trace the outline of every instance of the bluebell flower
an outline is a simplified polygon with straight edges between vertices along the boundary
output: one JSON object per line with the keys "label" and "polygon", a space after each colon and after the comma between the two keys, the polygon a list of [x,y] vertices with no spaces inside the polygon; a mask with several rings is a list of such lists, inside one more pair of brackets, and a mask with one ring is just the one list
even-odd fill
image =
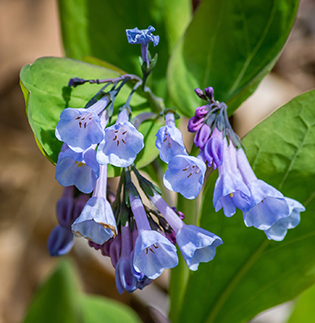
{"label": "bluebell flower", "polygon": [[267,236],[268,240],[282,241],[284,238],[287,232],[287,230],[295,227],[299,224],[300,220],[300,212],[306,211],[303,205],[298,202],[294,200],[289,198],[285,198],[286,201],[289,206],[289,216],[284,218],[282,218],[275,222],[269,229],[264,231]]}
{"label": "bluebell flower", "polygon": [[192,225],[184,225],[178,232],[176,236],[177,243],[189,269],[196,271],[200,262],[207,262],[211,261],[214,257],[216,253],[216,247],[223,243],[221,238],[210,232],[199,227]]}
{"label": "bluebell flower", "polygon": [[55,179],[63,186],[76,186],[80,191],[84,193],[88,193],[92,192],[95,186],[96,180],[99,175],[99,165],[96,160],[96,154],[94,148],[92,147],[84,151],[79,153],[74,151],[68,147],[64,143],[63,148],[58,157],[58,162],[57,160]]}
{"label": "bluebell flower", "polygon": [[178,260],[176,247],[166,238],[163,235],[156,231],[151,230],[144,207],[139,196],[135,196],[130,193],[129,196],[131,208],[135,218],[139,234],[136,240],[134,248],[133,267],[137,272],[142,273],[150,279],[155,279],[160,276],[164,269],[172,268],[178,265]]}
{"label": "bluebell flower", "polygon": [[284,238],[287,229],[295,227],[299,222],[299,213],[304,211],[304,207],[297,201],[284,197],[283,194],[270,185],[257,178],[252,170],[243,150],[239,149],[237,152],[237,163],[243,178],[251,193],[251,207],[247,212],[243,212],[243,215],[246,226],[253,226],[258,229],[264,230],[268,238],[271,239],[280,241]]}
{"label": "bluebell flower", "polygon": [[48,239],[47,246],[49,252],[51,256],[61,256],[67,254],[71,249],[74,243],[74,236],[71,230],[60,225],[56,225],[50,234]]}
{"label": "bluebell flower", "polygon": [[185,148],[182,137],[182,134],[178,128],[176,128],[174,114],[169,112],[166,116],[166,125],[159,129],[156,135],[157,139],[155,144],[160,154],[160,158],[167,164],[174,156],[179,155],[188,155]]}
{"label": "bluebell flower", "polygon": [[163,199],[159,194],[155,193],[150,198],[153,203],[158,209],[175,232],[176,234],[176,240],[179,248],[188,267],[193,271],[197,270],[200,262],[207,262],[213,259],[216,253],[216,247],[223,243],[221,238],[208,231],[193,225],[186,225],[167,203]]}
{"label": "bluebell flower", "polygon": [[139,30],[137,27],[133,29],[127,29],[126,32],[127,37],[129,45],[130,44],[140,44],[145,45],[149,43],[149,42],[153,42],[155,47],[159,42],[159,36],[155,36],[151,33],[155,31],[155,28],[151,26],[147,27],[149,28],[143,30]]}
{"label": "bluebell flower", "polygon": [[82,212],[72,225],[72,230],[77,236],[81,236],[98,244],[102,244],[117,234],[117,229],[115,220],[112,209],[106,197],[107,173],[107,165],[102,165],[100,168],[100,176],[96,182],[96,186],[91,197],[86,204]]}
{"label": "bluebell flower", "polygon": [[143,136],[128,120],[128,112],[125,108],[119,115],[117,121],[113,126],[106,128],[105,133],[105,138],[100,144],[97,151],[97,161],[101,164],[111,164],[118,167],[127,167],[133,163],[137,155],[142,149],[144,146],[144,140]]}
{"label": "bluebell flower", "polygon": [[205,163],[200,159],[195,157],[184,155],[176,155],[169,161],[168,168],[164,175],[163,180],[164,185],[168,189],[179,193],[188,199],[192,199],[196,198],[202,188],[206,167]]}
{"label": "bluebell flower", "polygon": [[251,193],[251,208],[247,212],[243,212],[244,219],[246,226],[253,226],[261,230],[267,230],[275,223],[280,219],[285,218],[289,216],[290,212],[289,206],[285,198],[282,193],[277,190],[270,185],[261,180],[257,179],[254,181],[252,181],[247,184],[249,189]]}
{"label": "bluebell flower", "polygon": [[116,265],[116,269],[115,273],[116,277],[116,286],[119,293],[121,294],[125,291],[131,293],[137,289],[141,289],[152,282],[143,273],[139,273],[134,270],[133,265],[133,244],[130,229],[127,222],[127,225],[121,227],[121,238],[122,240],[121,255]]}
{"label": "bluebell flower", "polygon": [[100,121],[99,115],[105,108],[108,104],[110,100],[109,96],[105,96],[87,109],[78,109],[68,108],[62,111],[60,115],[60,119],[56,127],[55,132],[57,139],[64,142],[75,152],[82,152],[92,146],[92,145],[100,143],[104,137],[104,130]]}
{"label": "bluebell flower", "polygon": [[141,230],[135,244],[134,253],[133,266],[137,272],[143,272],[147,277],[151,279],[155,279],[161,275],[164,269],[172,268],[178,265],[178,260],[178,256],[177,258],[176,248],[170,241],[157,231],[149,230]]}
{"label": "bluebell flower", "polygon": [[223,162],[221,166],[219,166],[219,176],[216,182],[214,192],[213,199],[213,203],[216,211],[218,211],[223,207],[224,213],[228,218],[235,214],[237,208],[243,211],[248,211],[251,206],[250,202],[250,198],[251,194],[249,189],[244,182],[241,175],[237,169],[236,158],[236,148],[232,142],[228,145],[226,137],[224,139],[223,158]]}

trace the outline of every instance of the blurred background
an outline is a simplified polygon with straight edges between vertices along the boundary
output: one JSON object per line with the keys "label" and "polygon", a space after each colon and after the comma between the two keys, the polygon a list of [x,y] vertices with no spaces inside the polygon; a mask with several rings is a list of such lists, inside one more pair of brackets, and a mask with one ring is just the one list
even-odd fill
{"label": "blurred background", "polygon": [[[24,100],[19,87],[19,71],[23,65],[30,64],[41,56],[63,56],[59,25],[57,4],[55,0],[0,0],[0,145],[1,151],[0,160],[0,323],[15,323],[21,321],[32,297],[39,285],[52,269],[58,260],[49,256],[46,246],[48,235],[57,222],[55,216],[55,203],[61,195],[62,189],[54,178],[54,167],[42,155],[38,149],[26,118]],[[279,60],[270,75],[262,82],[254,96],[247,100],[235,114],[233,120],[236,132],[241,136],[245,135],[251,128],[274,110],[294,97],[315,87],[315,0],[301,0],[298,16],[290,37]],[[75,263],[82,281],[84,291],[110,297],[133,307],[145,322],[152,322],[148,303],[157,308],[163,313],[167,313],[168,305],[167,292],[168,273],[163,274],[155,283],[131,295],[124,293],[121,297],[117,292],[114,279],[114,270],[107,259],[102,258],[100,254],[90,249],[82,239],[77,239],[75,246],[69,255]],[[273,313],[272,318],[264,316],[257,318],[255,322],[282,322],[282,312],[278,311],[279,315]]]}

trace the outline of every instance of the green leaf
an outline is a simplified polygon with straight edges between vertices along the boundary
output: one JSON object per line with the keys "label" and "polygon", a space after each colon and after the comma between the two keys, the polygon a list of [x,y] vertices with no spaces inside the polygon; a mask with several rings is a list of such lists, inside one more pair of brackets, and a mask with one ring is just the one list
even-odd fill
{"label": "green leaf", "polygon": [[212,0],[203,0],[184,36],[178,43],[172,55],[168,69],[168,84],[170,95],[182,113],[189,117],[193,115],[196,107],[202,102],[193,91],[197,87],[203,89],[209,86],[214,87],[215,99],[227,103],[230,114],[245,100],[251,95],[265,75],[271,70],[288,36],[294,22],[299,0],[271,0],[267,1],[259,0],[254,1],[250,0],[226,0],[222,1]]}
{"label": "green leaf", "polygon": [[83,323],[100,323],[98,322],[107,323],[142,323],[136,314],[136,313],[125,305],[119,303],[115,301],[108,299],[104,297],[96,296],[84,295],[80,295],[79,300],[80,307],[83,312]]}
{"label": "green leaf", "polygon": [[[62,143],[55,136],[55,129],[61,113],[66,107],[77,108],[82,108],[89,100],[103,85],[99,84],[85,84],[72,88],[67,86],[70,78],[77,77],[88,79],[100,79],[117,77],[121,74],[117,72],[116,67],[100,67],[71,59],[65,58],[51,58],[41,58],[37,60],[31,65],[27,65],[22,68],[20,75],[22,91],[25,97],[26,107],[29,122],[35,136],[37,144],[44,155],[52,162],[56,164]],[[146,145],[141,154],[136,161],[139,168],[152,161],[157,155],[158,152],[153,145]],[[134,93],[131,103],[134,117],[141,112],[151,111],[145,99]],[[151,140],[157,131],[159,124],[152,120],[148,120],[141,125],[139,130],[147,137],[146,141]],[[132,88],[125,86],[118,95],[115,102],[116,110],[125,103]],[[108,169],[108,176],[119,175],[119,169],[109,166]]]}
{"label": "green leaf", "polygon": [[224,244],[219,247],[215,259],[206,264],[200,264],[198,271],[191,273],[180,313],[172,322],[217,323],[227,322],[231,323],[246,322],[263,310],[294,298],[302,291],[315,282],[315,258],[310,256],[314,252],[315,238],[315,191],[314,187],[315,177],[314,161],[315,157],[315,91],[311,91],[296,98],[279,109],[248,133],[243,142],[248,149],[248,158],[258,178],[259,178],[279,189],[285,196],[296,199],[306,207],[306,211],[301,214],[301,222],[296,228],[289,230],[283,242],[268,241],[263,231],[246,227],[239,211],[231,218],[225,217],[222,211],[215,213],[212,203],[213,192],[217,171],[210,176],[203,196],[201,222],[202,227],[220,236]]}
{"label": "green leaf", "polygon": [[293,313],[292,311],[291,315],[288,320],[287,323],[312,323],[314,322],[315,312],[314,304],[315,294],[315,285],[313,285],[313,286],[301,294],[298,298],[295,303]]}
{"label": "green leaf", "polygon": [[177,40],[181,36],[190,20],[191,8],[189,0],[152,0],[148,1],[136,0],[132,1],[124,0],[118,2],[107,0],[95,0],[91,1],[81,0],[59,0],[59,7],[64,48],[67,56],[78,60],[87,55],[96,57],[118,66],[130,73],[141,74],[141,70],[138,58],[141,54],[140,45],[129,45],[127,39],[125,30],[135,28],[144,29],[151,25],[157,30],[152,34],[161,36],[159,45],[155,48],[150,44],[149,49],[152,54],[159,52],[158,68],[154,69],[152,80],[153,89],[157,95],[164,96],[166,89],[165,74],[170,53]]}
{"label": "green leaf", "polygon": [[33,300],[26,317],[24,323],[36,323],[40,322],[51,323],[62,322],[69,323],[75,323],[80,322],[79,305],[76,300],[77,295],[79,288],[77,278],[74,274],[72,266],[69,262],[64,261],[59,263],[57,268],[39,290]]}
{"label": "green leaf", "polygon": [[59,262],[55,270],[36,294],[33,300],[25,319],[24,323],[37,323],[41,322],[50,323],[76,323],[80,322],[85,323],[96,323],[100,322],[105,323],[139,323],[141,322],[135,312],[126,306],[115,301],[103,297],[83,294],[80,290],[78,278],[71,262],[65,260]]}

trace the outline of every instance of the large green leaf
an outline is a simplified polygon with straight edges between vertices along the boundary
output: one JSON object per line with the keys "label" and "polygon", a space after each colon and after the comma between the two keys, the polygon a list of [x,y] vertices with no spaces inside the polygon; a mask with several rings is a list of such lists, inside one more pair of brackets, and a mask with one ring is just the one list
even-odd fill
{"label": "large green leaf", "polygon": [[139,323],[141,322],[135,312],[126,306],[115,301],[103,297],[83,294],[80,290],[79,281],[72,264],[67,261],[62,261],[57,266],[55,270],[35,295],[25,319],[24,323],[38,323],[42,322],[49,323],[96,323],[100,322],[105,323]]}
{"label": "large green leaf", "polygon": [[155,35],[160,35],[160,42],[157,48],[150,47],[151,52],[159,54],[158,66],[153,73],[153,87],[156,93],[160,96],[164,96],[166,88],[165,79],[166,69],[170,53],[175,43],[184,31],[190,20],[191,15],[190,0],[152,0],[148,1],[136,0],[131,1],[127,0],[120,0],[119,2],[107,0],[59,0],[59,7],[64,48],[67,56],[76,59],[82,59],[83,56],[88,55],[96,57],[118,66],[130,73],[141,74],[138,57],[140,56],[140,45],[129,45],[127,41],[125,30],[137,27],[142,30],[152,24],[156,29]]}
{"label": "large green leaf", "polygon": [[83,323],[141,323],[140,319],[135,313],[135,312],[126,306],[115,301],[99,296],[81,295],[79,299],[79,303],[81,307],[83,314]]}
{"label": "large green leaf", "polygon": [[[105,68],[66,58],[53,58],[52,57],[38,59],[31,65],[24,66],[20,73],[21,85],[24,94],[29,122],[34,134],[39,147],[46,157],[54,163],[56,163],[57,159],[62,143],[55,138],[55,128],[59,119],[61,111],[67,107],[76,108],[84,107],[89,100],[102,86],[97,84],[86,84],[73,88],[67,86],[70,78],[77,77],[88,79],[93,79],[112,78],[120,75],[115,69]],[[157,155],[158,152],[153,145],[146,145],[136,163],[139,168],[152,161]],[[145,99],[134,93],[131,104],[135,116],[140,112],[150,111],[149,106]],[[139,129],[145,136],[152,139],[157,131],[158,123],[151,121],[146,121]],[[118,95],[115,103],[118,108],[124,104],[131,90],[128,86],[125,86]],[[109,176],[117,175],[117,170],[113,167],[109,167],[108,172]]]}
{"label": "large green leaf", "polygon": [[62,323],[75,323],[80,322],[79,305],[76,300],[76,296],[79,289],[77,278],[74,274],[72,266],[69,262],[61,262],[52,274],[39,290],[33,300],[25,319],[24,323],[40,323],[38,322],[53,323],[59,322]]}
{"label": "large green leaf", "polygon": [[315,285],[313,285],[313,286],[301,294],[296,301],[294,305],[294,309],[289,318],[287,322],[288,323],[312,323],[314,322],[315,314],[314,302],[315,298]]}
{"label": "large green leaf", "polygon": [[230,114],[249,96],[251,95],[265,75],[271,70],[288,36],[294,21],[298,5],[298,0],[224,0],[220,1],[214,0],[203,0],[196,14],[182,39],[178,43],[172,55],[168,70],[168,85],[171,96],[181,111],[190,118],[193,114],[195,109],[202,101],[195,95],[193,90],[198,87],[202,89],[209,86],[213,87],[215,91],[215,98],[228,104]]}
{"label": "large green leaf", "polygon": [[172,322],[217,323],[235,323],[246,322],[263,310],[296,297],[303,290],[315,282],[315,257],[313,257],[315,241],[315,185],[315,169],[314,165],[315,155],[315,91],[311,91],[296,98],[282,107],[248,133],[243,142],[248,149],[248,158],[258,178],[263,180],[281,190],[284,195],[297,200],[304,204],[306,211],[301,214],[301,222],[296,228],[289,230],[283,242],[268,241],[263,231],[246,227],[239,211],[231,218],[224,217],[223,212],[215,213],[212,203],[213,192],[217,171],[211,175],[203,196],[201,226],[222,237],[224,243],[218,249],[214,260],[206,264],[201,264],[198,271],[191,273],[180,313],[174,317]]}

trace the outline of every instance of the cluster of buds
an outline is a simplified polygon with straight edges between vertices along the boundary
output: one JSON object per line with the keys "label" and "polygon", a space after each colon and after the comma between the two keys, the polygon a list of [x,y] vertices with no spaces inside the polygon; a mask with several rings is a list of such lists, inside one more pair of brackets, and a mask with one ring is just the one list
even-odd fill
{"label": "cluster of buds", "polygon": [[248,227],[253,226],[258,229],[263,230],[269,239],[280,241],[284,239],[288,229],[293,228],[298,225],[300,218],[300,212],[305,210],[304,206],[292,199],[283,196],[281,192],[256,177],[245,155],[240,139],[234,132],[229,122],[227,111],[227,106],[223,103],[214,100],[213,90],[210,86],[204,92],[200,89],[194,90],[198,96],[207,102],[204,106],[196,108],[195,116],[190,119],[188,125],[188,130],[196,133],[194,140],[195,145],[200,149],[200,154],[209,167],[218,168],[219,175],[215,185],[213,200],[215,210],[218,211],[223,208],[225,216],[230,217],[236,212],[236,208],[240,209],[243,213],[245,223]]}

